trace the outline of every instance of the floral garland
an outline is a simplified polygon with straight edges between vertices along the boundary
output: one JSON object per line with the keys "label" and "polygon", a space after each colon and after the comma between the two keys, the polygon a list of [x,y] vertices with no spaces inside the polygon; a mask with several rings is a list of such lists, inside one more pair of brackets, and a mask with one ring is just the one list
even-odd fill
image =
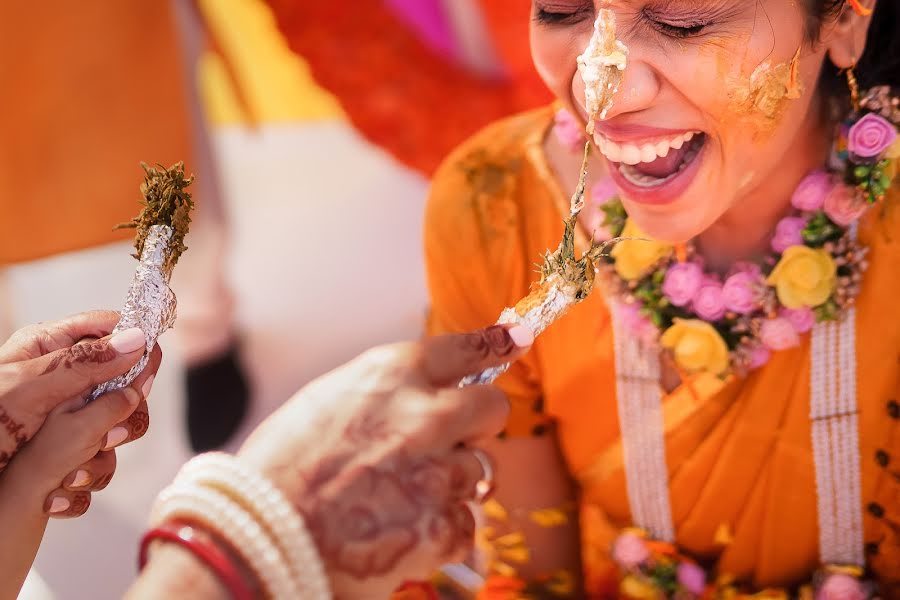
{"label": "floral garland", "polygon": [[866,252],[850,235],[850,229],[872,205],[882,201],[896,179],[900,145],[900,107],[887,86],[873,89],[839,131],[828,170],[813,171],[800,183],[791,200],[794,212],[778,223],[771,244],[771,252],[757,263],[737,263],[725,277],[705,269],[703,261],[690,244],[680,249],[661,242],[650,241],[627,216],[620,200],[614,197],[602,205],[604,233],[614,237],[637,238],[618,243],[599,269],[609,283],[611,292],[623,300],[622,316],[628,330],[651,343],[658,343],[672,354],[678,367],[690,373],[707,372],[724,377],[731,373],[742,375],[767,363],[772,353],[799,345],[801,335],[810,331],[816,322],[840,320],[859,294],[861,278],[867,267]]}
{"label": "floral garland", "polygon": [[637,529],[628,529],[617,538],[613,546],[613,558],[622,573],[619,597],[632,600],[661,600],[665,598],[677,598],[688,600],[695,598],[704,598],[728,600],[788,600],[793,597],[803,600],[865,600],[875,595],[875,585],[861,581],[864,572],[860,568],[828,566],[815,573],[811,583],[798,588],[793,596],[787,590],[771,588],[755,592],[747,592],[729,576],[721,576],[716,580],[710,581],[705,570],[694,561],[680,554],[673,545],[648,539],[646,533]]}

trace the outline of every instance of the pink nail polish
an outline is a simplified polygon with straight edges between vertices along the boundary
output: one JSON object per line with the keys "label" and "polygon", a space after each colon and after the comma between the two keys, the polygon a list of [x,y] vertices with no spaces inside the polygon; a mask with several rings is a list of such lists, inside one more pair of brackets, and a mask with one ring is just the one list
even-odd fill
{"label": "pink nail polish", "polygon": [[141,389],[142,396],[145,400],[149,395],[151,390],[155,379],[155,375],[151,375],[144,383]]}
{"label": "pink nail polish", "polygon": [[80,468],[75,474],[75,476],[70,486],[71,487],[83,487],[87,485],[91,482],[92,478],[90,474],[86,471]]}
{"label": "pink nail polish", "polygon": [[128,430],[125,428],[120,426],[114,428],[108,432],[106,442],[102,450],[108,450],[113,448],[122,443],[128,436]]}
{"label": "pink nail polish", "polygon": [[57,513],[62,512],[66,510],[70,507],[70,502],[67,498],[58,496],[53,498],[50,505],[49,512],[52,513]]}
{"label": "pink nail polish", "polygon": [[128,354],[144,348],[146,343],[145,335],[141,329],[137,328],[131,328],[117,333],[112,336],[109,341],[109,345],[120,354]]}
{"label": "pink nail polish", "polygon": [[522,348],[530,347],[534,342],[535,338],[531,330],[525,326],[517,325],[510,328],[508,331],[509,336],[517,347]]}

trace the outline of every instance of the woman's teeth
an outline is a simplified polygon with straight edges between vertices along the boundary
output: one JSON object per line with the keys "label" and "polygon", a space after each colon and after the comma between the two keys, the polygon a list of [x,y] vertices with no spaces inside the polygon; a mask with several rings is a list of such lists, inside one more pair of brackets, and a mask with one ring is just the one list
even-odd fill
{"label": "woman's teeth", "polygon": [[601,153],[610,161],[616,163],[623,163],[627,165],[636,165],[640,163],[652,163],[658,159],[667,157],[671,149],[679,150],[701,132],[690,132],[657,142],[638,145],[624,142],[618,143],[608,139],[595,132],[595,141]]}

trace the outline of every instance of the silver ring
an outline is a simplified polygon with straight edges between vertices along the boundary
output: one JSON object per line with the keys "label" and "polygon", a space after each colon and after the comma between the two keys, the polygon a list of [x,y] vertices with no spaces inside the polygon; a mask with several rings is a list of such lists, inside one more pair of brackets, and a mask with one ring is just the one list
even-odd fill
{"label": "silver ring", "polygon": [[476,482],[475,491],[476,492],[474,501],[479,504],[483,504],[493,493],[495,485],[493,464],[487,454],[482,450],[478,448],[468,448],[472,453],[481,466],[483,473],[482,478]]}

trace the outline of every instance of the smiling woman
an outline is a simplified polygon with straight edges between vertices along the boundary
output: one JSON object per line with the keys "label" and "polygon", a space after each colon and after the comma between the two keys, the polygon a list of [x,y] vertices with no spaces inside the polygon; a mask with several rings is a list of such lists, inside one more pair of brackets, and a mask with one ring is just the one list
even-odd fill
{"label": "smiling woman", "polygon": [[611,1],[534,0],[531,34],[533,60],[558,105],[494,124],[450,155],[435,178],[426,223],[426,257],[432,301],[431,332],[462,331],[491,322],[498,311],[529,292],[535,259],[557,243],[581,163],[572,122],[585,129],[590,112],[576,60],[588,44],[599,8],[611,9],[628,54],[622,81],[604,118],[594,119],[588,196],[576,240],[579,254],[595,239],[620,234],[659,240],[623,243],[598,267],[597,292],[541,336],[532,352],[497,382],[510,396],[514,410],[504,437],[492,448],[499,469],[497,502],[488,507],[489,529],[483,536],[491,575],[486,597],[698,597],[718,586],[747,592],[778,586],[792,593],[813,584],[821,598],[866,597],[880,584],[882,597],[900,597],[900,530],[895,509],[900,492],[900,434],[892,403],[900,389],[900,320],[896,314],[900,224],[888,208],[898,199],[900,48],[900,9],[891,1],[686,0]]}

